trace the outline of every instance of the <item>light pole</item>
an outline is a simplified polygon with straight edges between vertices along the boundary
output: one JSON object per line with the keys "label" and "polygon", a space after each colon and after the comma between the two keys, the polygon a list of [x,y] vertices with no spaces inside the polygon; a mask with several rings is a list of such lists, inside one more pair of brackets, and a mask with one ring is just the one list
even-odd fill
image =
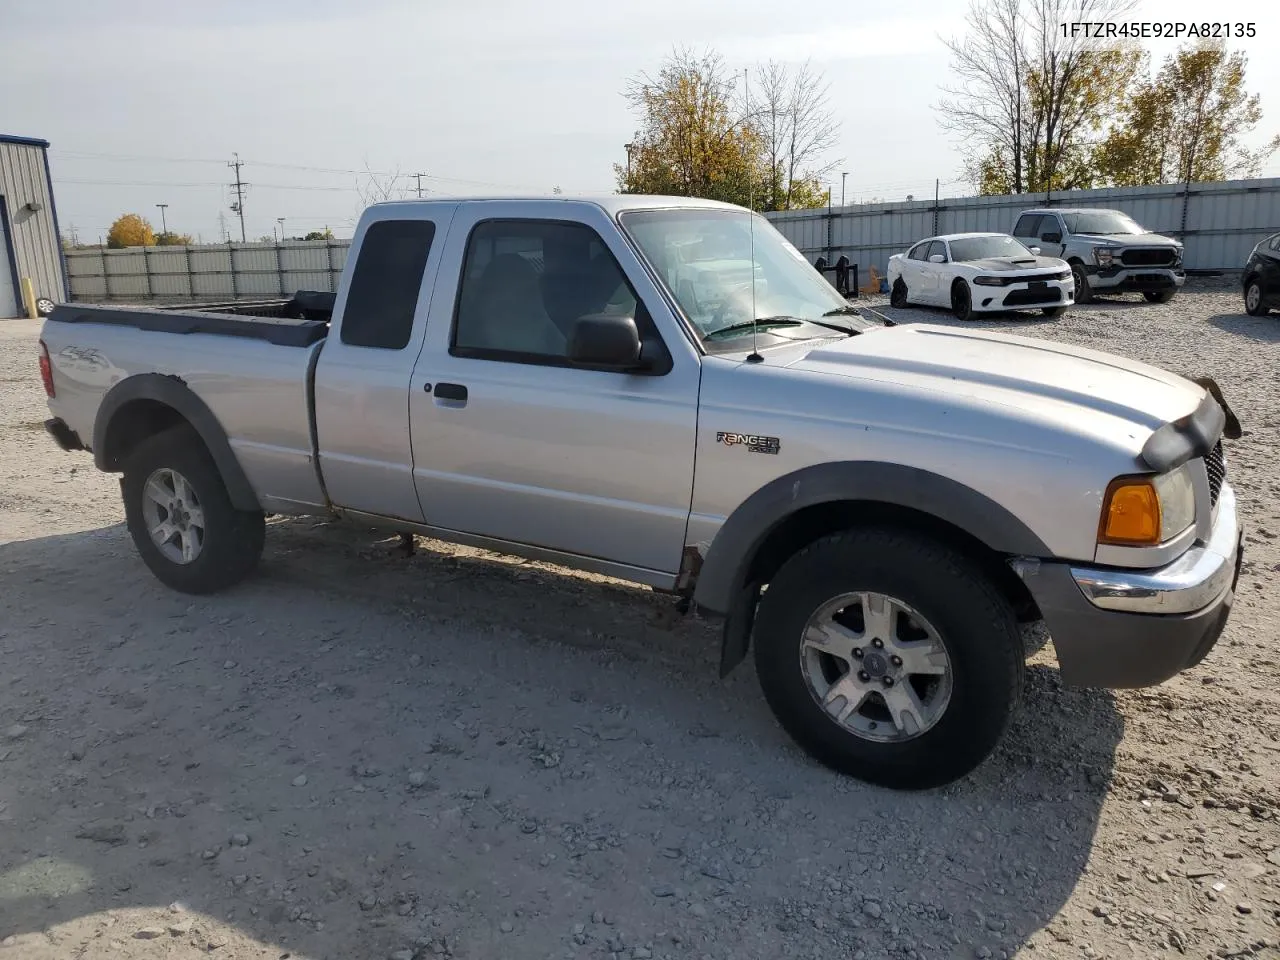
{"label": "light pole", "polygon": [[277,222],[280,228],[280,241],[282,242],[285,238],[285,230],[284,226],[285,218],[281,217],[277,218]]}
{"label": "light pole", "polygon": [[632,164],[633,152],[635,144],[633,142],[629,142],[624,145],[627,153],[627,171],[628,187],[632,186],[630,182],[632,174]]}
{"label": "light pole", "polygon": [[167,203],[159,203],[155,205],[160,209],[162,220],[162,233],[168,234],[165,211],[168,205]]}
{"label": "light pole", "polygon": [[844,207],[845,205],[845,187],[848,174],[847,172],[842,172],[842,183],[841,202],[841,206]]}

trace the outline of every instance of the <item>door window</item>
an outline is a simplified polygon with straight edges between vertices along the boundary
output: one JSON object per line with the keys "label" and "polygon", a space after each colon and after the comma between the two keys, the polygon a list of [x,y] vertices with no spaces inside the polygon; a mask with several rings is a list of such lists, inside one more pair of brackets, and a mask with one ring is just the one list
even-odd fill
{"label": "door window", "polygon": [[936,240],[932,242],[928,251],[928,259],[936,255],[941,255],[945,261],[947,254],[945,244],[941,240]]}
{"label": "door window", "polygon": [[605,313],[634,317],[643,339],[657,336],[651,321],[612,254],[596,232],[585,224],[558,221],[494,220],[478,223],[468,240],[457,302],[451,354],[465,357],[558,365],[568,364],[568,347],[578,318]]}
{"label": "door window", "polygon": [[1033,238],[1038,238],[1040,234],[1040,227],[1041,221],[1045,218],[1038,214],[1024,214],[1019,219],[1013,232],[1014,237]]}

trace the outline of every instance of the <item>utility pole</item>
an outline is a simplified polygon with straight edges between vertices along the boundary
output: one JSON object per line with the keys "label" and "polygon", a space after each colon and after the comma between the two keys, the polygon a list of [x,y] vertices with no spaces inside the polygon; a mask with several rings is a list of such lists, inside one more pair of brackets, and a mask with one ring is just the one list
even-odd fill
{"label": "utility pole", "polygon": [[229,241],[229,237],[226,224],[225,212],[219,211],[218,218],[219,237],[221,242],[225,243]]}
{"label": "utility pole", "polygon": [[842,180],[841,203],[842,209],[845,205],[845,196],[846,198],[845,190],[848,173],[846,172],[841,172]]}
{"label": "utility pole", "polygon": [[418,198],[421,199],[423,194],[422,178],[428,175],[422,172],[420,172],[413,174],[416,180],[416,190]]}
{"label": "utility pole", "polygon": [[231,206],[231,210],[239,216],[242,238],[242,242],[246,242],[245,226],[243,204],[243,197],[244,187],[248,185],[242,181],[240,173],[243,162],[239,160],[238,153],[233,153],[235,160],[226,164],[235,170],[235,182],[231,185],[236,192],[236,201]]}
{"label": "utility pole", "polygon": [[279,232],[280,240],[282,243],[285,238],[285,230],[284,226],[285,218],[281,217],[276,219],[280,229]]}
{"label": "utility pole", "polygon": [[160,209],[162,220],[162,233],[167,234],[167,225],[165,211],[168,205],[167,203],[159,203],[155,205]]}

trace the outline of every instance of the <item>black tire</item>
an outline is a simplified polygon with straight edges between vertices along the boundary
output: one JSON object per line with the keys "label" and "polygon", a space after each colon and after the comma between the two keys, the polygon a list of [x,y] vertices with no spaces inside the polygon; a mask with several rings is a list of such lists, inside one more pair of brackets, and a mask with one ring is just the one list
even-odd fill
{"label": "black tire", "polygon": [[1067,306],[1057,306],[1055,307],[1050,307],[1042,308],[1043,315],[1050,318],[1058,318],[1065,314],[1067,310]]}
{"label": "black tire", "polygon": [[1144,298],[1151,303],[1167,303],[1173,300],[1177,292],[1176,288],[1158,291],[1144,291]]}
{"label": "black tire", "polygon": [[[143,561],[162,583],[183,593],[206,594],[226,589],[247,577],[257,567],[265,543],[265,518],[261,511],[240,511],[233,506],[221,476],[206,447],[192,428],[184,426],[163,431],[139,443],[129,456],[125,465],[122,487],[128,530]],[[199,537],[199,552],[187,563],[168,558],[149,533],[145,504],[147,481],[162,469],[179,474],[193,490],[195,503],[203,513],[204,524]]]}
{"label": "black tire", "polygon": [[[862,529],[835,534],[819,540],[789,559],[769,584],[761,599],[754,634],[755,660],[764,696],[783,727],[809,755],[836,771],[882,786],[898,789],[927,789],[950,783],[970,773],[988,757],[1002,737],[1020,697],[1024,674],[1024,650],[1013,609],[974,560],[924,536],[888,529]],[[842,727],[819,703],[801,658],[802,638],[810,617],[835,597],[858,591],[881,592],[910,606],[934,626],[951,663],[951,696],[935,724],[912,738],[880,743]]]}
{"label": "black tire", "polygon": [[1093,301],[1094,297],[1088,278],[1087,272],[1082,262],[1078,260],[1072,260],[1069,265],[1071,269],[1075,291],[1073,300],[1078,304],[1087,304]]}
{"label": "black tire", "polygon": [[895,280],[890,293],[890,306],[897,308],[906,308],[908,305],[908,289],[903,281],[900,277]]}
{"label": "black tire", "polygon": [[1244,295],[1245,309],[1248,314],[1254,316],[1264,316],[1269,312],[1269,308],[1265,304],[1260,281],[1257,277],[1251,277],[1245,286]]}
{"label": "black tire", "polygon": [[974,313],[972,305],[972,295],[967,282],[958,279],[952,286],[952,312],[958,320],[967,321],[974,319]]}

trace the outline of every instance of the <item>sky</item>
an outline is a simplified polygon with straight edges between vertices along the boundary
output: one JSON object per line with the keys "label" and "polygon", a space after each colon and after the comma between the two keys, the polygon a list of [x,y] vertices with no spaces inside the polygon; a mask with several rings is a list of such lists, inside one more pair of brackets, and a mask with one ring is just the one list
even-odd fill
{"label": "sky", "polygon": [[[169,228],[211,243],[221,239],[220,212],[236,240],[240,226],[230,209],[233,155],[242,159],[247,237],[270,236],[283,219],[287,236],[325,227],[349,237],[362,204],[358,185],[399,172],[401,185],[416,195],[418,171],[426,195],[522,192],[608,193],[616,189],[613,171],[638,123],[621,95],[630,77],[656,69],[675,46],[717,50],[735,71],[772,59],[796,64],[808,58],[826,76],[841,129],[831,181],[837,204],[844,183],[847,201],[929,196],[939,179],[943,196],[968,192],[959,179],[965,150],[941,128],[934,108],[949,77],[944,38],[963,35],[963,0],[805,5],[789,11],[777,0],[353,0],[111,0],[3,0],[0,19],[6,53],[0,60],[0,132],[48,139],[61,227],[95,243],[119,213],[138,212],[161,228],[161,203]],[[1212,5],[1214,22],[1256,23],[1256,37],[1231,43],[1249,55],[1248,87],[1263,95],[1264,120],[1251,139],[1259,144],[1280,128],[1280,5],[1251,0],[1220,0]],[[1202,21],[1209,5],[1201,0],[1136,0],[1130,21]],[[1157,61],[1177,48],[1173,39],[1146,42]],[[1280,177],[1280,156],[1263,172]]]}

